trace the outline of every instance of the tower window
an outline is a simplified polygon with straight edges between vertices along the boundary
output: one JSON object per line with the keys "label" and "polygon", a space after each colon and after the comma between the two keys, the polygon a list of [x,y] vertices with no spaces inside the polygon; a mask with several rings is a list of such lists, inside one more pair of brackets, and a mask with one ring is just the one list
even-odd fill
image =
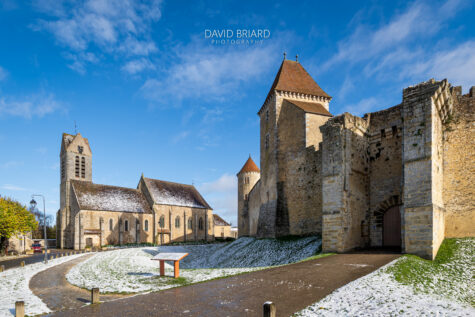
{"label": "tower window", "polygon": [[85,178],[85,165],[86,165],[85,161],[85,157],[82,157],[81,160],[81,177],[84,178]]}
{"label": "tower window", "polygon": [[188,220],[188,228],[191,229],[192,229],[192,220],[190,217]]}
{"label": "tower window", "polygon": [[266,110],[265,118],[266,122],[269,120],[269,109]]}
{"label": "tower window", "polygon": [[110,219],[109,222],[109,230],[112,231],[113,229],[113,219]]}
{"label": "tower window", "polygon": [[83,152],[83,148],[84,150],[83,146],[78,146],[78,151],[81,155]]}
{"label": "tower window", "polygon": [[148,220],[145,220],[144,225],[144,230],[147,231],[148,231]]}
{"label": "tower window", "polygon": [[75,176],[78,177],[80,176],[79,170],[80,172],[79,165],[79,156],[76,156],[75,159]]}
{"label": "tower window", "polygon": [[124,231],[129,231],[129,225],[128,220],[125,220],[124,223]]}
{"label": "tower window", "polygon": [[266,134],[265,139],[265,148],[268,149],[269,145],[269,134]]}
{"label": "tower window", "polygon": [[385,129],[381,129],[381,138],[385,138],[386,136]]}
{"label": "tower window", "polygon": [[203,230],[204,225],[203,220],[200,216],[199,222],[198,226],[199,224],[199,230]]}
{"label": "tower window", "polygon": [[397,126],[392,126],[392,132],[393,136],[396,136],[397,134]]}

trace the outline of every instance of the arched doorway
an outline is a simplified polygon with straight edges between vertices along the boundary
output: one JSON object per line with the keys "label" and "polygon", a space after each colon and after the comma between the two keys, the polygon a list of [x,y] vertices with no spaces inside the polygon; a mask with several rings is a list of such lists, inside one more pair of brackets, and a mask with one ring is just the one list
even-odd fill
{"label": "arched doorway", "polygon": [[383,216],[383,247],[400,248],[401,246],[401,219],[400,210],[399,206],[393,206],[386,211]]}

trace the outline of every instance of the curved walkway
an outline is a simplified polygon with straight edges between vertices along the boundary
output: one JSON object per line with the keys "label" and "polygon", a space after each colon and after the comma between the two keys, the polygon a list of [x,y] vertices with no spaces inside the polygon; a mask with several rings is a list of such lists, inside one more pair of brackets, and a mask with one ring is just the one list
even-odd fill
{"label": "curved walkway", "polygon": [[[65,276],[70,269],[75,265],[94,255],[92,254],[88,254],[59,265],[58,265],[37,274],[30,280],[29,286],[33,293],[37,296],[53,311],[60,311],[62,310],[81,307],[90,302],[91,296],[91,292],[74,286],[68,283]],[[106,301],[123,297],[127,297],[124,295],[101,295],[101,301]]]}
{"label": "curved walkway", "polygon": [[[358,278],[368,274],[400,256],[400,254],[389,254],[360,253],[356,254],[340,254],[317,259],[216,280],[161,291],[107,302],[96,305],[89,305],[73,310],[58,312],[50,316],[178,316],[262,316],[262,306],[264,302],[270,300],[276,304],[277,316],[288,316],[316,302],[340,287]],[[109,300],[107,296],[101,296],[101,301]]]}

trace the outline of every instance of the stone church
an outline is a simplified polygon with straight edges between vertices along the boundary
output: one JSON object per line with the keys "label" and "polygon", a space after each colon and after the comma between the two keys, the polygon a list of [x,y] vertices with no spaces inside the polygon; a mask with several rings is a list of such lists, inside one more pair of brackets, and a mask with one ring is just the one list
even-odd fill
{"label": "stone church", "polygon": [[462,95],[462,87],[454,87],[445,80],[439,81],[431,80],[404,89],[401,104],[360,117],[345,113],[334,117],[330,111],[331,97],[322,89],[298,62],[284,59],[262,106],[258,112],[260,120],[260,170],[250,157],[238,174],[238,236],[279,237],[290,235],[321,235],[323,252],[344,252],[354,249],[372,247],[394,248],[430,259],[434,258],[444,237],[475,236],[475,87],[470,88],[470,94]]}
{"label": "stone church", "polygon": [[80,250],[89,247],[99,247],[105,245],[115,245],[143,243],[164,244],[175,241],[207,241],[214,240],[214,226],[212,209],[194,186],[175,183],[149,178],[141,176],[136,189],[96,184],[92,183],[92,154],[88,140],[80,134],[72,135],[64,133],[62,139],[60,158],[60,209],[57,213],[57,247],[62,248],[69,248]]}

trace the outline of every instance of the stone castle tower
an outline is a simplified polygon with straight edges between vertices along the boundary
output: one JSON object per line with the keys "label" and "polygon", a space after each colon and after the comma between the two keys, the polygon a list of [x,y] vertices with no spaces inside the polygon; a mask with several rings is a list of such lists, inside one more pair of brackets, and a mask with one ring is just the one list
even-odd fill
{"label": "stone castle tower", "polygon": [[323,91],[298,62],[284,60],[263,105],[258,112],[260,119],[260,177],[251,190],[242,184],[244,175],[239,175],[238,212],[239,234],[260,237],[279,237],[289,235],[322,235],[322,251],[327,252],[345,252],[356,248],[377,247],[391,248],[434,260],[443,238],[473,236],[475,213],[472,201],[475,194],[475,187],[472,180],[475,174],[475,86],[464,96],[461,87],[453,87],[447,80],[437,81],[433,79],[404,89],[400,104],[359,117],[346,113],[333,117],[329,111],[330,97]]}
{"label": "stone castle tower", "polygon": [[250,156],[240,171],[237,175],[238,179],[238,225],[239,229],[238,234],[241,236],[249,236],[250,225],[250,221],[248,211],[248,198],[251,191],[260,178],[260,170]]}
{"label": "stone castle tower", "polygon": [[[72,135],[64,133],[62,137],[60,156],[60,207],[59,216],[57,220],[57,240],[60,248],[73,248],[73,241],[70,239],[72,230],[71,225],[71,211],[71,180],[77,180],[81,181],[92,182],[92,153],[87,139],[82,137],[80,133],[76,135]],[[64,228],[63,232],[58,228]]]}
{"label": "stone castle tower", "polygon": [[297,61],[284,60],[282,63],[264,103],[258,113],[260,120],[260,178],[249,194],[247,203],[240,195],[238,223],[245,224],[244,227],[239,226],[239,236],[247,235],[263,237],[314,234],[321,232],[321,155],[318,147],[322,139],[319,128],[330,118],[329,103],[331,99]]}

